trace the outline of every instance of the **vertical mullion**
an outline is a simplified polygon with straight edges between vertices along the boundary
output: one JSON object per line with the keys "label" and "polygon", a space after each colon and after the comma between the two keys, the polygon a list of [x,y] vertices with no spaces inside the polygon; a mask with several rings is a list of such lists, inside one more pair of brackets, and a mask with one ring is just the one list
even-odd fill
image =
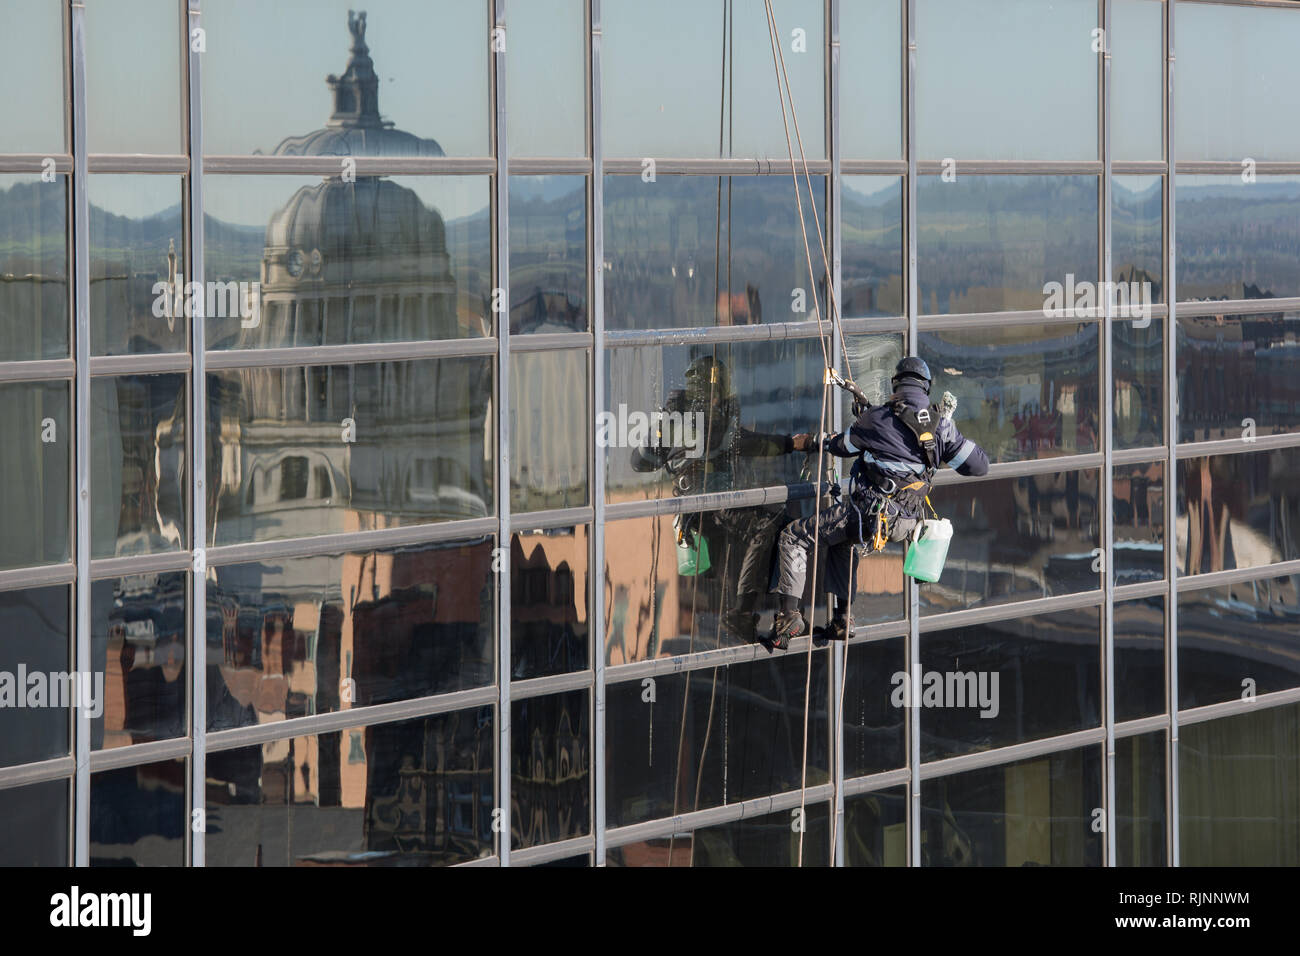
{"label": "vertical mullion", "polygon": [[[916,0],[902,0],[906,43],[904,64],[903,87],[906,99],[904,137],[907,166],[906,208],[904,230],[907,246],[906,280],[907,286],[908,354],[917,354],[919,346],[918,323],[917,242],[917,202],[918,180],[917,169],[915,80],[917,47],[916,38]],[[909,795],[907,818],[909,829],[909,866],[921,866],[921,829],[920,744],[919,709],[909,705],[905,712],[908,737]],[[910,687],[920,687],[921,669],[919,641],[919,591],[916,581],[904,575],[907,598],[908,634],[908,667]]]}
{"label": "vertical mullion", "polygon": [[[592,556],[589,575],[591,602],[589,634],[593,668],[592,737],[594,866],[606,865],[605,829],[606,807],[605,711],[606,707],[604,619],[606,611],[604,599],[605,553],[605,477],[603,451],[596,443],[593,432],[590,442],[590,480],[593,508]],[[593,338],[591,385],[590,427],[594,428],[605,401],[604,384],[605,367],[603,297],[603,249],[604,245],[601,59],[602,22],[601,0],[590,0],[589,147],[592,160],[588,217],[590,225],[589,281]]]}
{"label": "vertical mullion", "polygon": [[[828,75],[828,120],[826,124],[831,171],[827,194],[830,207],[827,217],[830,233],[831,274],[828,279],[834,291],[835,309],[839,311],[841,300],[841,220],[842,201],[839,86],[840,77],[839,0],[827,0],[828,36],[827,59]],[[846,642],[832,642],[828,707],[830,718],[832,773],[834,798],[831,810],[834,821],[835,844],[830,848],[831,866],[843,866],[845,842],[844,825],[844,746],[842,700],[848,649]],[[832,322],[832,365],[843,374],[851,376],[853,370],[841,367],[842,348],[840,322]],[[835,390],[831,410],[831,429],[838,434],[844,426],[839,391]],[[850,606],[856,590],[856,574],[851,574],[849,593]],[[834,459],[835,477],[839,479],[839,459]],[[851,561],[851,571],[856,571],[857,559]]]}
{"label": "vertical mullion", "polygon": [[1175,2],[1168,0],[1164,6],[1166,47],[1164,81],[1164,132],[1166,163],[1165,188],[1165,235],[1167,316],[1165,330],[1166,409],[1165,550],[1167,571],[1166,646],[1166,677],[1169,730],[1167,741],[1167,805],[1169,865],[1180,866],[1179,813],[1179,767],[1177,597],[1177,476],[1178,408],[1176,352],[1177,325],[1176,244],[1176,167],[1174,98],[1175,28]]}
{"label": "vertical mullion", "polygon": [[[190,474],[191,545],[193,554],[190,595],[189,634],[190,720],[192,747],[190,762],[190,819],[201,825],[190,827],[190,865],[205,866],[206,771],[205,767],[206,709],[206,492],[205,488],[206,454],[205,296],[196,296],[190,332],[191,365],[189,422],[187,427]],[[188,53],[187,135],[190,164],[188,181],[189,221],[189,280],[204,289],[203,150],[201,96],[201,55],[187,41],[184,48]],[[187,0],[186,41],[192,29],[201,29],[201,0]]]}
{"label": "vertical mullion", "polygon": [[498,639],[497,662],[498,700],[497,808],[500,812],[498,855],[501,867],[509,865],[511,843],[510,760],[511,726],[511,637],[510,628],[512,571],[509,560],[511,541],[510,480],[510,322],[508,212],[509,181],[506,100],[506,0],[494,0],[492,42],[493,95],[495,122],[496,172],[494,185],[495,243],[497,301],[501,304],[501,311],[495,316],[497,340],[497,451],[496,494],[499,519],[498,554],[505,556],[497,583],[497,619]]}
{"label": "vertical mullion", "polygon": [[[75,331],[74,335],[75,361],[74,417],[75,447],[75,562],[74,669],[81,674],[92,670],[91,641],[90,535],[91,531],[89,402],[90,398],[89,254],[86,76],[85,9],[81,0],[71,2],[72,112],[73,189],[72,196]],[[74,790],[73,857],[75,866],[89,865],[89,816],[90,776],[89,763],[91,724],[88,708],[73,707]]]}
{"label": "vertical mullion", "polygon": [[[1102,520],[1101,563],[1103,600],[1102,617],[1102,670],[1104,693],[1105,758],[1103,762],[1103,804],[1105,816],[1105,864],[1116,866],[1115,718],[1116,714],[1114,661],[1114,582],[1113,435],[1113,390],[1111,386],[1113,371],[1113,296],[1107,291],[1103,296],[1103,317],[1100,348],[1099,410],[1103,463],[1099,494]],[[1099,0],[1102,37],[1100,80],[1100,142],[1103,167],[1101,187],[1101,271],[1099,289],[1108,290],[1112,274],[1112,167],[1111,56],[1112,0]]]}

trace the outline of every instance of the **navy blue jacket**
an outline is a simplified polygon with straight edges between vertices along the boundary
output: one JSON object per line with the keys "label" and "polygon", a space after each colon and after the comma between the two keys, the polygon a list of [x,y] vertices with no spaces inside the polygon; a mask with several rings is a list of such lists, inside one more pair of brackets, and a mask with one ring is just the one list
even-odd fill
{"label": "navy blue jacket", "polygon": [[[844,432],[828,440],[825,445],[827,451],[840,457],[860,457],[864,464],[874,463],[887,473],[903,482],[921,476],[925,470],[925,457],[915,433],[885,404],[870,407]],[[981,476],[987,474],[989,464],[986,452],[975,443],[962,435],[950,419],[941,418],[935,431],[940,460],[964,476]],[[927,408],[932,400],[921,388],[904,384],[896,394],[914,408]]]}

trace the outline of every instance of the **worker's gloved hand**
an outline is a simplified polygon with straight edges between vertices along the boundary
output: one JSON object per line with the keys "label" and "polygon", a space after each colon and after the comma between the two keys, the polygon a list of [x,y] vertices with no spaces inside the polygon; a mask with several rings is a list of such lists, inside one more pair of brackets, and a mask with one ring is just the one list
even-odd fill
{"label": "worker's gloved hand", "polygon": [[949,391],[945,391],[939,404],[941,414],[941,418],[951,420],[958,404],[956,397]]}
{"label": "worker's gloved hand", "polygon": [[867,404],[860,399],[855,399],[852,404],[852,413],[855,418],[861,417],[869,407]]}
{"label": "worker's gloved hand", "polygon": [[803,433],[792,436],[793,449],[798,452],[805,452],[809,453],[816,452],[819,446],[819,440],[817,436],[805,433]]}

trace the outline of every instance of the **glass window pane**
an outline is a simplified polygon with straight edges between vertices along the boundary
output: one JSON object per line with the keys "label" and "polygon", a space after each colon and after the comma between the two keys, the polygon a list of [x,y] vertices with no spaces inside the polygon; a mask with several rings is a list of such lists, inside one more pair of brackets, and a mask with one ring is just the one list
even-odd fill
{"label": "glass window pane", "polygon": [[189,476],[185,464],[185,437],[187,378],[182,373],[93,379],[91,388],[92,554],[96,559],[184,549],[187,541],[185,510],[188,499]]}
{"label": "glass window pane", "polygon": [[56,780],[14,789],[0,789],[0,859],[0,867],[28,867],[32,866],[65,867],[70,866],[70,797],[68,780]]}
{"label": "glass window pane", "polygon": [[[828,315],[823,294],[825,271],[806,185],[799,179],[814,279],[810,281],[794,188],[789,176],[698,177],[665,175],[648,184],[637,176],[609,176],[605,178],[605,323],[609,330],[726,326],[813,320],[815,284],[824,322]],[[825,227],[825,177],[811,177],[819,219]]]}
{"label": "glass window pane", "polygon": [[1181,866],[1300,866],[1300,789],[1295,785],[1300,772],[1300,706],[1292,704],[1180,727],[1179,745],[1179,813]]}
{"label": "glass window pane", "polygon": [[413,546],[390,551],[365,551],[216,567],[208,586],[208,730],[219,730],[428,696],[492,684],[495,673],[493,539]]}
{"label": "glass window pane", "polygon": [[[52,183],[43,182],[37,174],[0,174],[0,361],[53,359],[69,357],[69,319],[67,177],[60,174]],[[0,55],[0,63],[11,62]]]}
{"label": "glass window pane", "polygon": [[[1163,36],[1163,3],[1159,0],[1119,0],[1113,4],[1110,43],[1113,159],[1117,161],[1159,160],[1163,158],[1164,45]],[[1178,24],[1180,54],[1183,38],[1181,17]],[[1178,73],[1179,85],[1185,80],[1181,69]]]}
{"label": "glass window pane", "polygon": [[227,0],[203,10],[208,51],[203,74],[204,147],[209,154],[258,154],[329,156],[485,156],[490,152],[488,95],[489,13],[485,0],[374,0],[355,18],[349,9],[350,0],[288,0],[269,6],[258,0]]}
{"label": "glass window pane", "polygon": [[531,531],[520,531],[512,535],[509,565],[511,573],[511,678],[519,680],[583,670],[589,666],[589,529],[586,525]]}
{"label": "glass window pane", "polygon": [[589,502],[587,476],[591,421],[588,398],[589,351],[581,350],[511,353],[511,425],[510,434],[512,481],[511,508],[513,513],[582,506]]}
{"label": "glass window pane", "polygon": [[929,363],[934,375],[933,394],[951,391],[958,401],[954,420],[962,434],[984,448],[992,462],[1009,462],[1099,451],[1098,427],[1099,397],[1097,392],[1099,323],[1036,326],[1021,325],[921,332],[919,354]]}
{"label": "glass window pane", "polygon": [[1178,506],[1178,556],[1183,575],[1268,565],[1300,558],[1300,448],[1285,448],[1271,451],[1180,460],[1179,465]]}
{"label": "glass window pane", "polygon": [[845,865],[869,867],[901,867],[907,864],[906,808],[907,804],[906,788],[898,787],[881,791],[846,797],[844,803]]}
{"label": "glass window pane", "polygon": [[508,11],[509,46],[506,57],[509,151],[512,156],[539,157],[569,157],[586,155],[586,60],[588,56],[585,7],[583,0],[529,0],[512,5]]}
{"label": "glass window pane", "polygon": [[491,399],[493,387],[492,363],[485,357],[349,365],[236,370],[209,375],[209,542],[223,544],[417,524],[489,515],[493,512]]}
{"label": "glass window pane", "polygon": [[[0,87],[11,92],[0,107],[0,152],[57,154],[65,151],[65,104],[64,53],[67,46],[64,31],[64,5],[43,0],[6,0],[5,16],[11,27],[0,34]],[[0,215],[0,224],[8,218]]]}
{"label": "glass window pane", "polygon": [[924,0],[916,5],[917,58],[916,62],[917,138],[919,158],[1074,160],[1097,160],[1097,98],[1099,58],[1092,48],[1092,30],[1099,25],[1096,0],[999,0],[995,5],[964,0]]}
{"label": "glass window pane", "polygon": [[589,694],[586,690],[512,702],[511,743],[511,813],[512,847],[531,847],[584,835],[591,831],[590,779]]}
{"label": "glass window pane", "polygon": [[[809,664],[805,655],[797,654],[655,678],[653,700],[647,700],[641,680],[612,684],[607,690],[608,826],[621,826],[801,788],[805,689]],[[814,653],[811,665],[812,705],[809,712],[807,751],[807,785],[828,782],[827,653]]]}
{"label": "glass window pane", "polygon": [[[918,185],[918,242],[917,263],[919,306],[921,314],[975,313],[1020,310],[1038,311],[1050,308],[1049,283],[1058,283],[1063,287],[1096,281],[1098,257],[1098,178],[1094,176],[1042,176],[964,175],[959,172],[954,182],[944,182],[941,176],[921,176]],[[974,46],[983,63],[987,50]],[[1050,5],[1041,0],[1033,0],[1034,5]],[[1055,116],[1060,105],[1053,103]]]}
{"label": "glass window pane", "polygon": [[358,177],[345,183],[340,175],[322,180],[291,176],[208,176],[205,181],[205,307],[208,349],[305,346],[479,337],[491,334],[491,257],[488,176]]}
{"label": "glass window pane", "polygon": [[[750,0],[733,5],[700,4],[692,0],[665,0],[651,5],[635,0],[611,0],[602,6],[602,118],[605,154],[610,157],[711,157],[721,155],[788,159],[768,24],[761,5]],[[824,158],[824,17],[822,0],[773,0],[776,24],[807,159]],[[724,8],[733,10],[731,22],[724,24]],[[790,119],[791,141],[795,140],[794,121]]]}
{"label": "glass window pane", "polygon": [[1100,611],[1093,607],[1052,614],[924,633],[921,638],[921,687],[910,687],[901,674],[892,679],[891,701],[894,705],[919,704],[922,760],[934,760],[1059,735],[1101,725]]}
{"label": "glass window pane", "polygon": [[90,800],[90,866],[130,867],[184,866],[185,847],[190,831],[190,811],[187,799],[187,767],[184,758],[92,774]]}
{"label": "glass window pane", "polygon": [[[66,755],[70,752],[70,709],[83,702],[103,705],[102,682],[96,697],[92,674],[88,686],[79,673],[71,687],[64,680],[72,664],[70,636],[70,587],[58,586],[0,592],[0,767],[18,765]],[[14,792],[0,790],[0,805],[5,794]],[[8,841],[0,838],[0,849]],[[8,819],[0,812],[0,820]]]}
{"label": "glass window pane", "polygon": [[902,157],[902,51],[904,47],[901,19],[902,5],[896,0],[855,0],[841,4],[839,12],[840,128],[842,158],[854,160],[898,159]]}
{"label": "glass window pane", "polygon": [[1147,325],[1140,318],[1134,321],[1117,320],[1112,323],[1113,421],[1114,448],[1147,448],[1161,446],[1165,443],[1164,422],[1165,380],[1164,349],[1164,319],[1151,319]]}
{"label": "glass window pane", "polygon": [[587,309],[587,209],[586,176],[510,176],[509,214],[511,333],[587,331],[589,327]]}
{"label": "glass window pane", "polygon": [[70,526],[72,447],[74,436],[71,409],[71,385],[67,382],[0,384],[0,406],[7,410],[0,418],[0,448],[7,450],[0,463],[4,523],[0,530],[0,570],[33,565],[61,563],[70,560]]}
{"label": "glass window pane", "polygon": [[1300,260],[1295,251],[1300,245],[1300,176],[1261,176],[1246,184],[1241,176],[1179,175],[1175,183],[1177,217],[1176,252],[1178,264],[1177,293],[1179,300],[1257,299],[1300,295]]}
{"label": "glass window pane", "polygon": [[[181,60],[186,50],[180,20],[182,6],[171,0],[115,0],[111,3],[88,3],[85,10],[87,147],[91,153],[152,153],[173,154],[183,152],[181,132],[182,104]],[[249,111],[251,120],[257,111]]]}
{"label": "glass window pane", "polygon": [[922,866],[1101,866],[1106,835],[1093,829],[1094,811],[1103,805],[1101,748],[1089,747],[922,782]]}
{"label": "glass window pane", "polygon": [[182,736],[186,733],[188,669],[187,664],[187,574],[183,572],[134,575],[91,584],[92,655],[95,671],[104,673],[103,713],[92,715],[92,748],[105,749]]}
{"label": "glass window pane", "polygon": [[289,739],[207,755],[206,861],[208,866],[448,866],[494,853],[493,814],[494,744],[497,733],[490,706],[429,717]]}
{"label": "glass window pane", "polygon": [[1180,594],[1177,619],[1179,650],[1179,707],[1184,709],[1228,701],[1248,701],[1252,696],[1300,687],[1300,664],[1296,652],[1300,623],[1295,576],[1246,582]]}
{"label": "glass window pane", "polygon": [[841,247],[843,300],[840,304],[840,314],[846,318],[902,315],[904,311],[905,286],[903,280],[903,198],[902,179],[897,177],[846,176],[842,178],[841,215],[843,221]]}
{"label": "glass window pane", "polygon": [[1116,803],[1116,865],[1121,866],[1166,866],[1166,805],[1165,782],[1166,773],[1165,744],[1166,733],[1162,731],[1117,739],[1115,743]]}
{"label": "glass window pane", "polygon": [[1295,10],[1181,2],[1177,12],[1176,153],[1179,161],[1218,160],[1238,161],[1247,157],[1264,161],[1294,161],[1300,159],[1300,129],[1293,123],[1279,122],[1279,117],[1294,115],[1300,107],[1300,63],[1293,54],[1300,45],[1300,16]]}
{"label": "glass window pane", "polygon": [[1165,598],[1161,595],[1140,600],[1116,602],[1114,606],[1114,649],[1116,720],[1124,721],[1166,713],[1165,698]]}
{"label": "glass window pane", "polygon": [[1179,440],[1185,442],[1240,438],[1300,431],[1300,378],[1295,374],[1300,356],[1300,312],[1178,318],[1179,398]]}
{"label": "glass window pane", "polygon": [[[1112,175],[1112,279],[1117,282],[1151,282],[1151,291],[1146,300],[1155,303],[1163,302],[1163,176],[1156,176]],[[1151,0],[1138,0],[1146,5]]]}
{"label": "glass window pane", "polygon": [[184,309],[185,233],[182,218],[183,179],[171,176],[90,175],[89,179],[90,227],[90,318],[93,355],[186,351],[188,321]]}
{"label": "glass window pane", "polygon": [[1114,539],[1113,582],[1119,585],[1164,579],[1164,465],[1160,461],[1136,465],[1115,466],[1113,475]]}
{"label": "glass window pane", "polygon": [[[802,834],[792,828],[799,808],[734,821],[673,836],[627,844],[609,849],[607,856],[607,866],[628,867],[820,867],[829,864],[829,816],[827,804],[810,802],[804,808],[804,826]],[[802,861],[799,853],[802,835]]]}
{"label": "glass window pane", "polygon": [[882,692],[883,678],[907,671],[904,639],[900,637],[851,645],[849,650],[843,699],[844,771],[846,778],[866,775],[902,768],[907,764],[905,744],[905,709],[893,705],[888,694]]}

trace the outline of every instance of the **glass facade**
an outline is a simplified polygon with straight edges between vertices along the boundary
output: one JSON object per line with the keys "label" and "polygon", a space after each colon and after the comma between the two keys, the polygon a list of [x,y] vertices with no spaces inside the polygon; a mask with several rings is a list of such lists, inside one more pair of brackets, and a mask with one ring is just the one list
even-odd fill
{"label": "glass facade", "polygon": [[[1296,104],[1300,4],[1165,0],[773,0],[771,23],[758,0],[374,0],[360,13],[341,0],[0,0],[0,81],[23,92],[0,105],[0,662],[0,865],[930,866],[1296,864],[1300,683],[1300,135],[1277,117]],[[938,482],[931,499],[957,530],[941,580],[917,585],[897,543],[855,567],[851,639],[770,652],[735,623],[772,628],[771,551],[784,524],[818,510],[818,457],[790,451],[793,434],[845,428],[850,408],[824,375],[828,363],[881,402],[896,361],[922,355],[992,464],[982,480]],[[660,454],[675,415],[684,455]]]}

